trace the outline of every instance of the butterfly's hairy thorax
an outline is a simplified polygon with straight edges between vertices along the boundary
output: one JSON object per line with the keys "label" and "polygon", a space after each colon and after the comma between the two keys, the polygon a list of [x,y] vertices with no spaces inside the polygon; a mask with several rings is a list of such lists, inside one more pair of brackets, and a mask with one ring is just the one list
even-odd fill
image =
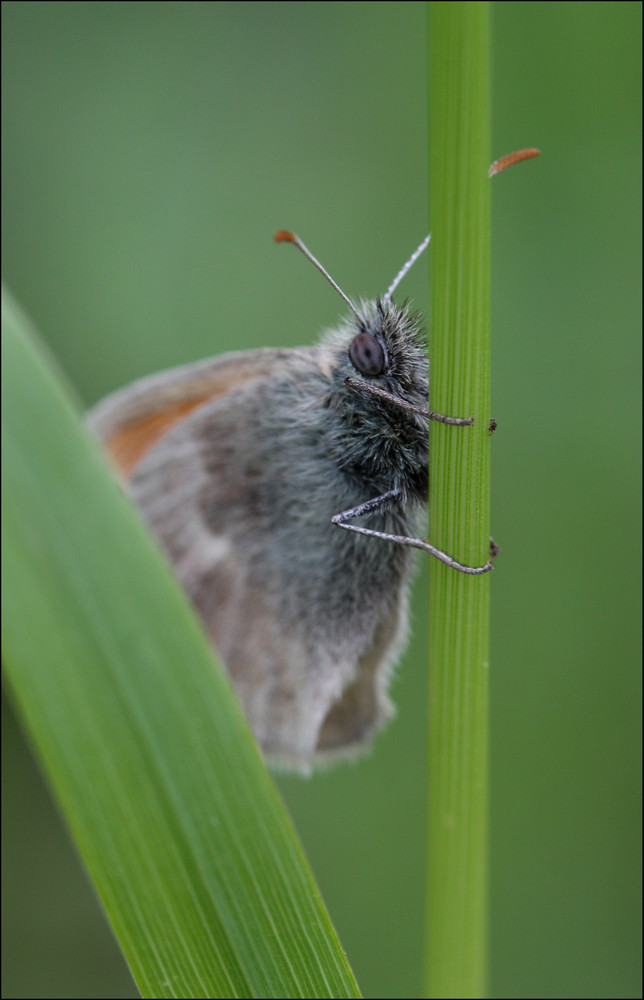
{"label": "butterfly's hairy thorax", "polygon": [[346,346],[359,332],[357,322],[352,319],[337,331],[331,331],[323,345],[335,355],[331,380],[333,417],[328,423],[328,436],[332,438],[340,466],[350,475],[359,476],[363,496],[374,496],[399,488],[406,500],[423,503],[427,500],[428,444],[427,420],[389,401],[362,395],[347,387],[345,379],[357,376],[394,396],[422,409],[427,407],[428,387],[428,364],[416,317],[404,308],[400,309],[391,304],[385,307],[378,301],[361,304],[361,313],[365,318],[365,327],[382,347],[384,371],[376,377],[356,373]]}

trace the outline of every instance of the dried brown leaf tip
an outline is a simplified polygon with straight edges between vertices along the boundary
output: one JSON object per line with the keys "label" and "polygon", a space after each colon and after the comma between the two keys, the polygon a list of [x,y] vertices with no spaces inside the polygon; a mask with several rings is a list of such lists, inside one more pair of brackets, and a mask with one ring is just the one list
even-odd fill
{"label": "dried brown leaf tip", "polygon": [[534,158],[539,156],[541,151],[535,148],[526,148],[506,155],[491,164],[488,172],[489,178],[501,172],[518,163],[528,159]]}

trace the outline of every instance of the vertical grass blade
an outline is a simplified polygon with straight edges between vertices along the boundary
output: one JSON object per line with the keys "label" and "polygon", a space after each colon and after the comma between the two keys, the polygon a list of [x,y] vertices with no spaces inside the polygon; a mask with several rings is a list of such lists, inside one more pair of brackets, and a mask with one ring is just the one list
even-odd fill
{"label": "vertical grass blade", "polygon": [[[490,306],[489,77],[489,5],[484,2],[437,2],[429,4],[429,160],[431,233],[430,316],[431,408],[450,415],[475,417],[474,427],[451,427],[433,423],[430,429],[430,538],[433,543],[468,565],[481,565],[487,561],[489,532]],[[488,624],[490,576],[464,576],[432,560],[430,570],[429,797],[427,933],[427,990],[429,997],[480,997],[485,995],[487,935],[488,719]]]}
{"label": "vertical grass blade", "polygon": [[3,299],[2,428],[3,452],[3,658],[11,686],[32,741],[143,997],[354,997],[360,995],[289,820],[255,746],[236,699],[179,587],[104,464],[64,389],[14,303]]}

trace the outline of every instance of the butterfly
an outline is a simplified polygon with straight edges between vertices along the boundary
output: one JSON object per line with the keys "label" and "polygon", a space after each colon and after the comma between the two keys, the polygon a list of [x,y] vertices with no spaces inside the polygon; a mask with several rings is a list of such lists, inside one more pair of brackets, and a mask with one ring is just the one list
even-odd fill
{"label": "butterfly", "polygon": [[230,675],[256,737],[269,761],[307,773],[313,765],[361,750],[392,713],[387,684],[407,637],[409,584],[415,548],[425,550],[459,571],[476,574],[492,569],[492,555],[483,567],[465,567],[418,536],[428,497],[428,420],[467,425],[472,418],[447,418],[428,410],[428,363],[418,318],[407,305],[395,306],[392,293],[430,240],[423,241],[382,297],[355,306],[296,235],[282,230],[275,240],[295,244],[328,279],[349,306],[348,316],[311,347],[233,352],[143,378],[105,398],[89,414],[89,424],[105,444],[130,493],[159,540]]}

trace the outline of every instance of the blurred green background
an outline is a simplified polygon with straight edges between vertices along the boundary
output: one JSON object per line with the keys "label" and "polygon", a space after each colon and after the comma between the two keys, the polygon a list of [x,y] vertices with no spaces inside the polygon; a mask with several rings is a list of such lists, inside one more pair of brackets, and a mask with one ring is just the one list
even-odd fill
{"label": "blurred green background", "polygon": [[[541,147],[544,156],[494,180],[493,414],[500,425],[493,442],[493,530],[503,549],[492,583],[492,697],[491,990],[494,997],[640,997],[640,295],[641,3],[506,3],[494,5],[493,157],[530,144]],[[427,229],[425,4],[421,3],[5,3],[3,14],[3,232],[5,281],[42,331],[85,404],[145,373],[237,347],[307,344],[341,312],[340,302],[310,264],[270,239],[281,226],[296,230],[351,296],[381,293]],[[362,992],[368,997],[421,996],[425,793],[426,583],[421,569],[415,591],[414,637],[393,685],[399,713],[368,758],[306,780],[278,778]],[[6,703],[4,707],[4,997],[134,997],[137,993]],[[419,263],[400,290],[427,309],[427,269]]]}

